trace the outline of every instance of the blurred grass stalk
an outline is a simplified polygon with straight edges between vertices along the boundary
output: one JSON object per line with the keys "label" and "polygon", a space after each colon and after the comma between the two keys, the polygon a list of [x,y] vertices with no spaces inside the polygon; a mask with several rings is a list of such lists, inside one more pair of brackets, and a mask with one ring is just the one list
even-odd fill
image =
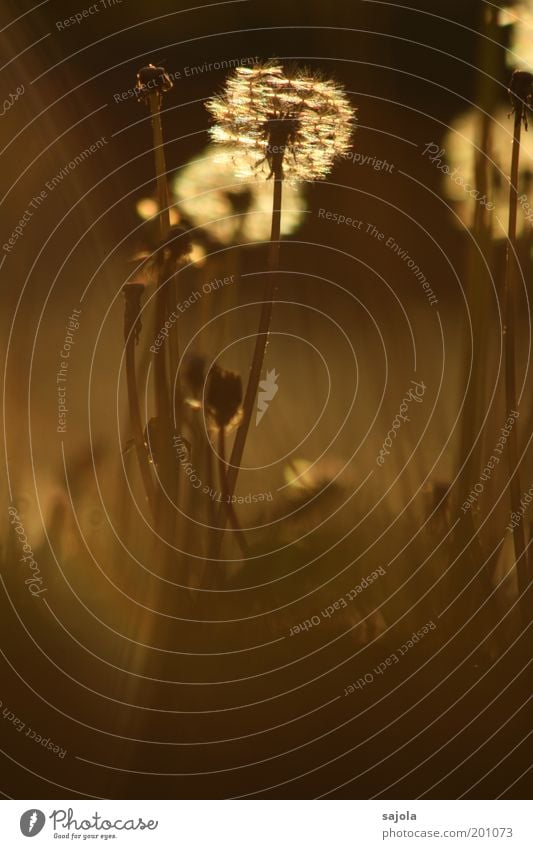
{"label": "blurred grass stalk", "polygon": [[[493,238],[491,212],[482,204],[476,201],[468,246],[465,292],[472,333],[471,360],[466,355],[471,351],[468,339],[470,325],[466,320],[463,332],[464,345],[462,386],[467,387],[461,421],[461,427],[457,501],[459,505],[477,483],[483,466],[483,454],[486,443],[484,432],[487,399],[486,380],[488,337],[490,322],[490,299],[484,290],[483,281],[495,266],[496,248]],[[498,9],[491,7],[482,10],[480,53],[478,65],[480,69],[476,99],[479,108],[476,143],[474,157],[475,187],[481,197],[491,197],[492,125],[498,91],[497,85],[500,51],[500,28],[498,24]],[[459,523],[457,537],[460,559],[464,556],[468,566],[468,577],[476,572],[485,560],[474,510],[466,513]],[[474,611],[491,592],[490,560],[480,575],[479,598],[471,598],[471,607]]]}
{"label": "blurred grass stalk", "polygon": [[[514,71],[510,86],[514,115],[513,145],[509,191],[509,207],[508,238],[504,284],[502,296],[502,319],[505,347],[505,393],[507,412],[518,411],[516,384],[516,305],[517,289],[520,277],[520,267],[517,249],[517,217],[520,146],[522,122],[527,126],[526,110],[533,92],[533,75],[523,71]],[[513,528],[513,539],[520,600],[521,617],[524,628],[528,626],[531,616],[527,602],[529,579],[528,555],[523,517]],[[520,514],[522,490],[520,474],[520,463],[518,443],[518,421],[510,431],[508,442],[509,483],[511,512]]]}

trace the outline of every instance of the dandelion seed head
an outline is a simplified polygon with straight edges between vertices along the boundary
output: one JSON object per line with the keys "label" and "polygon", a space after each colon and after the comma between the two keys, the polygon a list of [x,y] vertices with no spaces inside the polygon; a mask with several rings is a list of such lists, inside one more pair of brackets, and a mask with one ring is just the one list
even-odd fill
{"label": "dandelion seed head", "polygon": [[169,76],[164,68],[160,66],[156,67],[152,63],[140,69],[136,78],[135,91],[137,98],[140,102],[146,102],[149,98],[151,94],[156,94],[160,97],[172,88],[173,84]]}
{"label": "dandelion seed head", "polygon": [[282,164],[284,178],[290,181],[325,179],[337,158],[348,152],[355,123],[355,113],[340,85],[310,72],[286,73],[280,64],[272,63],[251,67],[238,67],[228,79],[223,93],[209,100],[206,105],[215,121],[210,133],[217,144],[232,145],[231,158],[235,172],[242,177],[253,176],[267,178],[272,177],[276,161]]}

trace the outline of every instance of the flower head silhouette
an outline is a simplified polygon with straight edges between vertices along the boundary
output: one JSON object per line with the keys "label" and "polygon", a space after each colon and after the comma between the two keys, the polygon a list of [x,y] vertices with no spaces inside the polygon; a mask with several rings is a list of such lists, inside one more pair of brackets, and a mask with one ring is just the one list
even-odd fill
{"label": "flower head silhouette", "polygon": [[240,376],[233,372],[221,369],[215,364],[212,368],[207,379],[205,403],[209,416],[211,417],[217,428],[229,428],[239,420],[242,401],[242,382]]}

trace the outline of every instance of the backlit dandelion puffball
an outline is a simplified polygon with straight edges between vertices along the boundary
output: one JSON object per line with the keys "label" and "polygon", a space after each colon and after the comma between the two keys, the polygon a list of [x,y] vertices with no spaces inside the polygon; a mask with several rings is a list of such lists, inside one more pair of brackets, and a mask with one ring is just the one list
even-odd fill
{"label": "backlit dandelion puffball", "polygon": [[244,177],[253,176],[272,177],[274,157],[282,151],[283,179],[291,181],[306,181],[324,179],[330,171],[335,160],[348,152],[355,122],[355,114],[341,86],[310,72],[287,73],[278,63],[251,67],[238,67],[228,79],[222,93],[208,101],[206,106],[216,122],[210,133],[216,143],[232,146],[231,156],[237,174]]}
{"label": "backlit dandelion puffball", "polygon": [[[222,244],[242,243],[267,240],[270,235],[272,208],[272,186],[264,180],[236,176],[230,151],[222,151],[217,145],[209,145],[200,157],[194,159],[176,174],[172,186],[178,208],[191,223],[206,230],[214,239]],[[305,211],[305,202],[300,186],[287,186],[282,201],[281,234],[287,236],[294,232],[302,223]]]}

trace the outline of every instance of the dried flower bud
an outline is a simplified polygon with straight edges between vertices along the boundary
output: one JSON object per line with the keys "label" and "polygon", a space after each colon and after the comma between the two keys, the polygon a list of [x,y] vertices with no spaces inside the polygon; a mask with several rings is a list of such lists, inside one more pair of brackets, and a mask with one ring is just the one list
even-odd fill
{"label": "dried flower bud", "polygon": [[528,127],[527,116],[527,107],[531,108],[533,95],[533,75],[527,71],[515,70],[512,75],[509,90],[513,111],[522,117],[526,131]]}
{"label": "dried flower bud", "polygon": [[151,94],[158,93],[161,95],[172,88],[173,84],[169,76],[163,67],[157,67],[152,64],[147,65],[138,71],[135,87],[135,91],[137,98],[140,102],[146,101]]}
{"label": "dried flower bud", "polygon": [[194,354],[189,357],[186,363],[184,371],[184,381],[191,393],[194,399],[200,399],[204,390],[206,363],[205,358],[199,355]]}
{"label": "dried flower bud", "polygon": [[242,382],[240,376],[236,373],[224,370],[215,365],[210,371],[206,388],[206,408],[218,428],[229,427],[239,416],[241,411],[242,397]]}

